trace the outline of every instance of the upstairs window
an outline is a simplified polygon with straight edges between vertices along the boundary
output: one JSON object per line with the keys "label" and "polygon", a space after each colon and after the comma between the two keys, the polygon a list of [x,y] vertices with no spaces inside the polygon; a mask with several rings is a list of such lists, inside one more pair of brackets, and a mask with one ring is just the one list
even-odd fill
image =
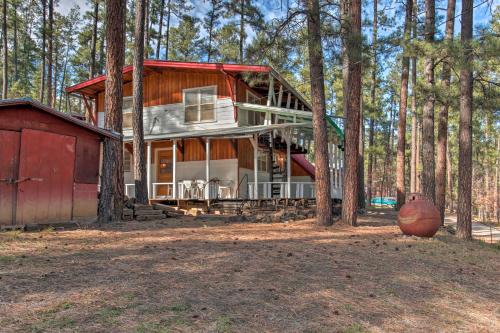
{"label": "upstairs window", "polygon": [[216,86],[212,86],[208,87],[204,87],[200,88],[188,89],[184,90],[185,121],[186,123],[199,122],[204,122],[215,121],[215,105],[217,93],[216,92]]}

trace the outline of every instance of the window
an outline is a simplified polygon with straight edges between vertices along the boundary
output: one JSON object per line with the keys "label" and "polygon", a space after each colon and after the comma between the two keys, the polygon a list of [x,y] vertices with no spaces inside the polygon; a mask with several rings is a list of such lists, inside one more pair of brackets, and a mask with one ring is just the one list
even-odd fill
{"label": "window", "polygon": [[265,152],[259,152],[257,163],[258,163],[258,171],[268,171],[268,154]]}
{"label": "window", "polygon": [[205,87],[201,88],[189,89],[184,90],[185,121],[186,123],[193,122],[198,122],[215,121],[215,112],[216,90],[215,85],[210,87]]}
{"label": "window", "polygon": [[132,111],[133,101],[132,96],[128,96],[123,98],[123,105],[122,109],[123,115],[123,127],[124,129],[128,129],[132,128]]}
{"label": "window", "polygon": [[131,153],[129,151],[125,149],[124,152],[123,160],[123,164],[124,172],[131,172],[132,170],[132,163],[133,157]]}

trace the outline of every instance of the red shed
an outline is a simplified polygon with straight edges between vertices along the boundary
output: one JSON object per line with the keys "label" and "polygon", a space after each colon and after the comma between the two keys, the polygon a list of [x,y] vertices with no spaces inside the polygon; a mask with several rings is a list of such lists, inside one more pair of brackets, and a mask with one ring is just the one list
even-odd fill
{"label": "red shed", "polygon": [[97,214],[97,203],[100,157],[100,143],[104,137],[120,139],[119,135],[100,129],[73,117],[29,99],[0,100],[0,225],[20,225],[64,222],[94,218]]}

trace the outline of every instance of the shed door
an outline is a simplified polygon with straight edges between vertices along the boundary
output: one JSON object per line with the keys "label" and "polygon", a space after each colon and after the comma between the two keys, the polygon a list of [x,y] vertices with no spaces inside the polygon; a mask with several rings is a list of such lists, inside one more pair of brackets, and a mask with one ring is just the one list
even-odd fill
{"label": "shed door", "polygon": [[22,224],[56,222],[63,222],[71,220],[72,215],[73,189],[75,154],[75,146],[76,138],[47,132],[26,129],[22,131],[18,183],[16,219],[17,224]]}
{"label": "shed door", "polygon": [[17,179],[19,159],[20,132],[0,130],[0,225],[13,225],[15,213],[16,189],[15,179]]}

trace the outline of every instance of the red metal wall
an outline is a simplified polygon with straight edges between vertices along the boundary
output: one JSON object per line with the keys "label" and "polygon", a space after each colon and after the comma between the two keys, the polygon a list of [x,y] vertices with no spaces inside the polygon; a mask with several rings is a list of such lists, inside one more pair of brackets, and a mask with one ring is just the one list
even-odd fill
{"label": "red metal wall", "polygon": [[100,135],[30,106],[11,106],[0,110],[0,179],[17,179],[21,180],[25,177],[44,178],[43,184],[36,181],[25,181],[14,185],[0,182],[0,224],[12,224],[15,219],[20,224],[67,221],[77,218],[89,218],[97,216],[97,188],[99,172],[100,144]]}

